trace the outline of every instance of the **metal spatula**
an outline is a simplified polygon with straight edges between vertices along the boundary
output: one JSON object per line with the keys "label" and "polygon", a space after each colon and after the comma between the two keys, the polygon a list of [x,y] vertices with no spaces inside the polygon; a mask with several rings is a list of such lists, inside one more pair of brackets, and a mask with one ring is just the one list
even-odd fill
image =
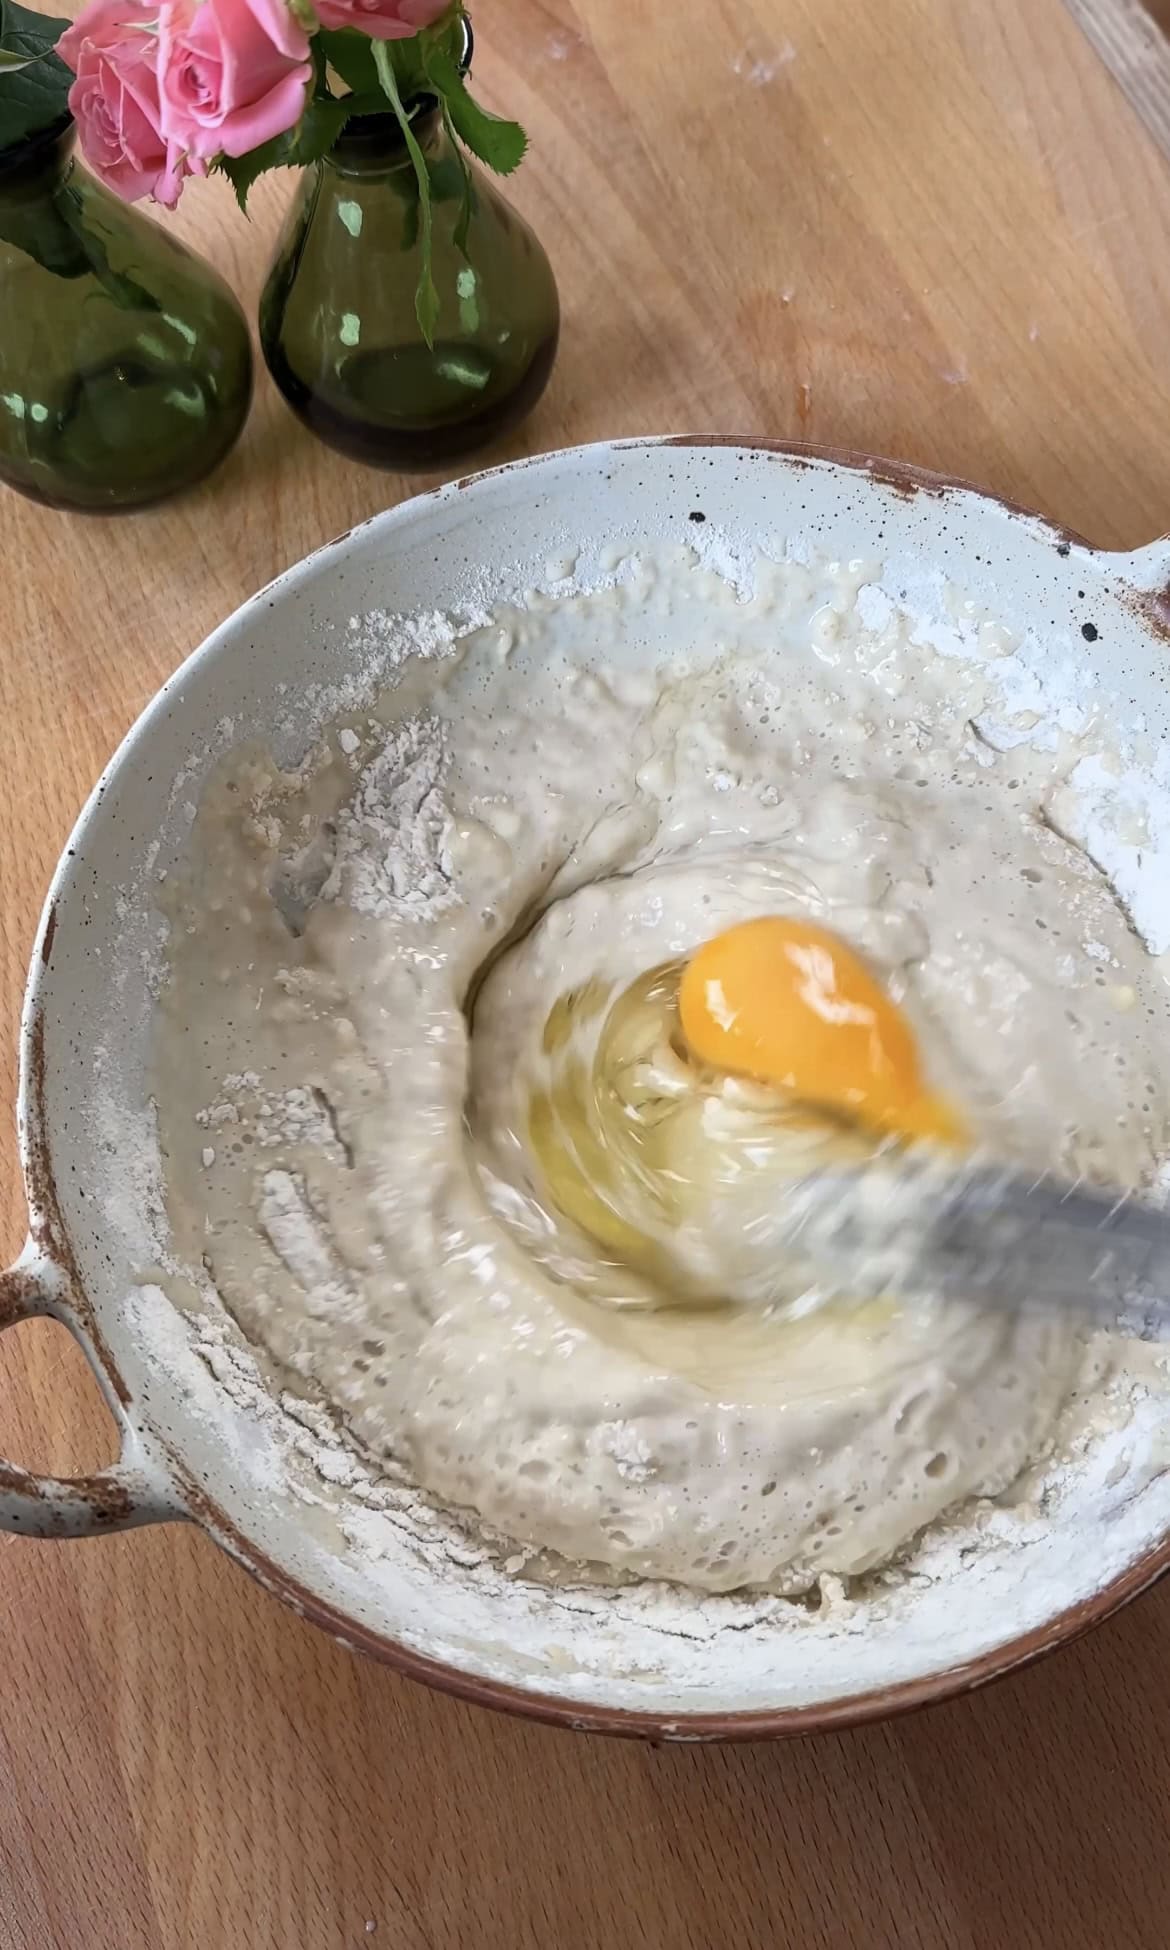
{"label": "metal spatula", "polygon": [[1058,1305],[1114,1317],[1150,1301],[1170,1301],[1170,1214],[1123,1194],[1026,1174],[977,1159],[956,1163],[945,1155],[922,1149],[884,1152],[868,1164],[811,1174],[785,1193],[784,1220],[792,1242],[800,1246],[835,1290],[865,1298],[884,1293],[928,1293],[1017,1308]]}

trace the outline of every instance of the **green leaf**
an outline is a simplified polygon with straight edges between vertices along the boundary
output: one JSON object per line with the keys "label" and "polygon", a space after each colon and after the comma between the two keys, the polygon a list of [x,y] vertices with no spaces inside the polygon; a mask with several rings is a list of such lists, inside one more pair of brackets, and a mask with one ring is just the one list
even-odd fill
{"label": "green leaf", "polygon": [[[466,157],[461,149],[453,148],[451,155],[437,158],[427,157],[427,165],[430,184],[432,210],[435,205],[460,200],[461,206],[452,235],[458,246],[459,233],[463,220],[463,207],[468,179]],[[419,240],[419,218],[420,200],[417,192],[412,198],[403,198],[403,222],[400,247],[404,253],[415,250]]]}
{"label": "green leaf", "polygon": [[426,160],[412,128],[400,94],[394,68],[385,41],[374,42],[374,56],[382,88],[396,116],[415,171],[419,191],[420,268],[415,297],[415,313],[427,347],[433,349],[435,329],[438,321],[439,301],[432,270],[432,237],[433,225],[429,177]]}
{"label": "green leaf", "polygon": [[455,61],[444,45],[430,45],[424,52],[427,73],[432,85],[441,96],[451,124],[463,142],[488,167],[500,174],[510,174],[521,162],[527,147],[527,135],[517,123],[500,118],[481,108],[471,96]]}
{"label": "green leaf", "polygon": [[68,223],[59,205],[46,201],[23,201],[17,198],[0,198],[0,240],[16,248],[56,277],[71,279],[89,275],[94,268],[84,247]]}
{"label": "green leaf", "polygon": [[352,30],[320,30],[313,38],[314,51],[319,49],[326,63],[354,93],[376,91],[379,87],[371,40]]}
{"label": "green leaf", "polygon": [[68,20],[37,14],[11,0],[0,1],[0,151],[57,121],[66,112],[68,91],[74,77],[54,50],[57,41],[69,24]]}
{"label": "green leaf", "polygon": [[339,99],[320,97],[310,101],[300,122],[295,128],[239,157],[220,156],[215,166],[231,182],[241,209],[246,213],[248,193],[259,176],[271,169],[283,167],[305,167],[323,158],[333,146],[351,116],[362,111],[357,95]]}
{"label": "green leaf", "polygon": [[444,203],[458,200],[463,195],[464,177],[462,153],[453,148],[451,154],[435,157],[428,157],[428,170],[433,202]]}
{"label": "green leaf", "polygon": [[14,198],[0,200],[0,239],[16,247],[51,274],[62,279],[95,278],[109,296],[120,308],[158,313],[160,302],[131,276],[113,268],[101,236],[87,225],[81,199],[75,187],[68,186],[54,199],[29,202]]}
{"label": "green leaf", "polygon": [[413,252],[418,244],[419,234],[419,218],[420,200],[417,195],[410,199],[403,198],[403,217],[399,248],[403,254]]}
{"label": "green leaf", "polygon": [[64,194],[55,200],[55,204],[88,261],[88,268],[115,303],[128,310],[136,309],[157,314],[161,308],[159,299],[141,285],[133,275],[119,271],[111,264],[105,243],[98,230],[88,224],[83,200],[75,185],[66,185]]}
{"label": "green leaf", "polygon": [[466,76],[467,68],[462,64],[467,38],[463,7],[453,9],[431,27],[422,31],[417,38],[424,66],[429,68],[432,56],[437,49],[449,59],[461,75]]}
{"label": "green leaf", "polygon": [[466,261],[470,262],[467,245],[471,219],[475,208],[475,191],[470,167],[464,152],[454,138],[454,131],[445,99],[442,105],[443,118],[448,136],[451,140],[453,155],[457,158],[461,176],[460,193],[460,209],[452,234],[453,244]]}
{"label": "green leaf", "polygon": [[70,24],[68,19],[46,15],[18,4],[18,0],[0,0],[0,47],[31,59],[53,52],[61,36]]}

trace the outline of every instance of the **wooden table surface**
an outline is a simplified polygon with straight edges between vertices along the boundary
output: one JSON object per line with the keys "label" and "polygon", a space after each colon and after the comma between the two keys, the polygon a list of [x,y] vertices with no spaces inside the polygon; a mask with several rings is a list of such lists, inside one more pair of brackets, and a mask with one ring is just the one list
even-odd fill
{"label": "wooden table surface", "polygon": [[[1170,1931],[1170,1584],[1073,1649],[978,1697],[854,1735],[726,1750],[646,1747],[554,1733],[457,1705],[348,1655],[265,1597],[192,1529],[167,1529],[77,1545],[0,1538],[0,1950],[324,1950],[368,1943],[376,1950],[696,1950],[817,1945],[933,1950],[1165,1950]],[[1137,545],[1170,524],[1170,168],[1060,0],[569,0],[479,0],[477,78],[486,97],[525,120],[533,146],[515,193],[551,248],[565,303],[563,347],[550,392],[510,453],[637,431],[719,429],[876,449],[980,480],[1108,545]],[[69,519],[0,493],[4,601],[0,663],[0,1014],[6,1099],[27,953],[46,879],[87,788],[124,729],[189,647],[254,588],[316,544],[409,492],[411,483],[342,462],[299,430],[264,377],[242,447],[210,485],[159,512],[123,522]],[[0,1452],[43,1467],[86,1468],[109,1456],[112,1435],[79,1359],[61,1329],[23,1326],[0,1349]],[[192,186],[177,221],[253,306],[288,182],[265,184],[249,226],[217,188]],[[23,1229],[14,1148],[3,1120],[3,1248],[15,1252]]]}

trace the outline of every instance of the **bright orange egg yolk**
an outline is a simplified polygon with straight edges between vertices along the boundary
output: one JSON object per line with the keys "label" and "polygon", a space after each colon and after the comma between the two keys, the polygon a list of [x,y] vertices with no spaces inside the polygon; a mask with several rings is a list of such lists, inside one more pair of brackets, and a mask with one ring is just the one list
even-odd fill
{"label": "bright orange egg yolk", "polygon": [[740,923],[701,945],[684,970],[679,991],[680,1022],[691,1053],[709,1067],[762,1081],[805,1102],[883,1132],[953,1143],[962,1141],[962,1123],[946,1102],[927,1091],[914,1036],[906,1018],[862,960],[835,934],[803,919],[772,916]]}

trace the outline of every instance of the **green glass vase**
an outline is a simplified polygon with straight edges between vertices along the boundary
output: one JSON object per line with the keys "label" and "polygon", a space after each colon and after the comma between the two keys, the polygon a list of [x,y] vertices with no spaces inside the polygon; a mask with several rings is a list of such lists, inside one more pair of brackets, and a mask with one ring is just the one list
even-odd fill
{"label": "green glass vase", "polygon": [[538,239],[479,168],[470,163],[470,187],[433,99],[412,103],[411,120],[430,174],[433,216],[433,274],[440,305],[433,345],[426,344],[414,312],[420,262],[418,183],[397,122],[390,112],[351,120],[328,157],[304,174],[260,302],[260,339],[269,370],[289,405],[314,434],[352,458],[397,470],[438,468],[507,432],[530,410],[544,389],[555,358],[560,309],[551,267]]}
{"label": "green glass vase", "polygon": [[73,124],[66,118],[0,154],[0,480],[54,507],[112,513],[152,503],[200,480],[228,453],[244,425],[252,394],[252,359],[247,320],[227,286],[203,261],[88,175],[72,159]]}

